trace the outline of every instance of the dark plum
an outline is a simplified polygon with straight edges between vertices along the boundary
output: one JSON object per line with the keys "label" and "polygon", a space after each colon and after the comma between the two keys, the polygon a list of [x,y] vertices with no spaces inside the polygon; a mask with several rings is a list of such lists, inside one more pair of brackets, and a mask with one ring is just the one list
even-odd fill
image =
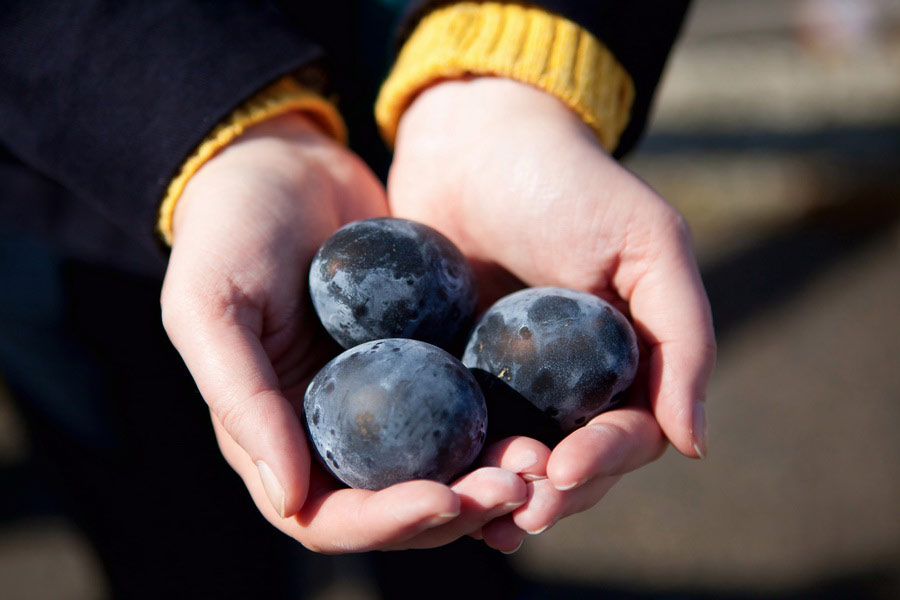
{"label": "dark plum", "polygon": [[484,313],[471,335],[462,362],[471,369],[482,386],[490,412],[491,436],[521,434],[552,441],[584,424],[593,417],[615,405],[634,379],[639,357],[635,334],[627,319],[609,303],[591,294],[557,287],[525,289],[502,298]]}
{"label": "dark plum", "polygon": [[304,399],[304,415],[311,442],[325,467],[337,478],[351,487],[376,490],[401,482],[416,479],[430,479],[446,483],[466,469],[480,453],[486,435],[487,413],[482,392],[469,370],[450,354],[430,344],[410,339],[384,339],[365,343],[346,351],[327,364],[310,383]]}
{"label": "dark plum", "polygon": [[339,229],[321,246],[312,263],[309,276],[312,301],[323,325],[335,340],[347,349],[367,341],[389,338],[413,338],[450,350],[461,348],[463,336],[473,320],[477,297],[474,273],[462,253],[445,237],[431,227],[408,220],[392,218],[374,218],[351,223]]}

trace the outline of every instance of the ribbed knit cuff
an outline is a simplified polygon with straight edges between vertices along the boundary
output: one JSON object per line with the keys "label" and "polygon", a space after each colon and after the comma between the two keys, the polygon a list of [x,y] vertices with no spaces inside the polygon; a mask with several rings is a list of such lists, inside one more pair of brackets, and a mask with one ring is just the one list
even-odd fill
{"label": "ribbed knit cuff", "polygon": [[389,76],[381,88],[375,109],[376,119],[386,142],[393,144],[400,118],[417,93],[435,81],[475,74],[508,77],[537,87],[556,96],[576,112],[594,131],[602,144],[611,152],[616,147],[621,134],[627,125],[634,96],[634,85],[630,76],[606,47],[590,33],[571,21],[540,9],[517,4],[461,2],[432,11],[422,19],[405,43]]}
{"label": "ribbed knit cuff", "polygon": [[306,89],[290,77],[284,77],[256,94],[219,123],[183,164],[179,173],[169,184],[166,195],[159,208],[157,231],[168,246],[172,244],[172,220],[175,207],[189,180],[199,169],[219,151],[243,133],[247,128],[270,118],[295,111],[302,112],[313,119],[326,134],[342,143],[346,142],[346,129],[342,118],[334,105],[316,93]]}

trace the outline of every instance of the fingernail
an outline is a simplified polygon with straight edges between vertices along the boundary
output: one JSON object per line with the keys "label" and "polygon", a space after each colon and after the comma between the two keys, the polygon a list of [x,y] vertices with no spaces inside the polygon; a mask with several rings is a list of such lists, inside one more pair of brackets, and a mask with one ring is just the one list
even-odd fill
{"label": "fingernail", "polygon": [[702,459],[706,458],[708,450],[707,443],[707,422],[706,417],[705,402],[701,401],[697,401],[693,407],[692,420],[692,429],[691,434],[693,447],[698,456]]}
{"label": "fingernail", "polygon": [[270,468],[264,461],[260,460],[257,464],[260,478],[267,496],[272,505],[281,518],[285,518],[285,496],[283,488]]}
{"label": "fingernail", "polygon": [[554,525],[557,521],[555,520],[538,529],[534,530],[525,530],[530,535],[538,535],[542,533]]}
{"label": "fingernail", "polygon": [[545,476],[523,473],[519,476],[526,482],[530,482],[547,479],[547,477]]}
{"label": "fingernail", "polygon": [[590,477],[568,484],[554,484],[555,489],[558,491],[567,491],[573,489],[582,485],[588,481],[591,478]]}
{"label": "fingernail", "polygon": [[506,555],[510,555],[516,553],[522,546],[524,542],[524,539],[519,542],[519,543],[513,550],[507,551],[500,550],[500,552]]}
{"label": "fingernail", "polygon": [[504,468],[516,473],[520,473],[530,468],[536,464],[538,460],[537,454],[532,449],[518,454],[513,458],[508,459],[508,464],[504,465]]}
{"label": "fingernail", "polygon": [[507,502],[501,507],[506,510],[512,510],[521,506],[525,504],[527,499],[519,501],[513,502]]}
{"label": "fingernail", "polygon": [[426,527],[430,528],[442,525],[454,519],[459,516],[460,512],[456,511],[458,512],[452,513],[441,513],[426,522]]}

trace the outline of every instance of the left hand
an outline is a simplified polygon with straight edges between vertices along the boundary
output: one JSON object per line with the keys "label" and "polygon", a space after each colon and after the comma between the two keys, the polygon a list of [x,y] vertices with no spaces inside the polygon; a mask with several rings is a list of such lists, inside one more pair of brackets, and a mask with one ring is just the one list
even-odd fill
{"label": "left hand", "polygon": [[[447,485],[432,481],[408,481],[377,491],[345,489],[311,459],[299,416],[308,379],[338,350],[320,327],[307,299],[307,272],[316,249],[340,226],[352,220],[385,215],[387,209],[383,187],[360,159],[322,133],[307,115],[290,113],[258,123],[208,161],[191,179],[174,214],[174,240],[161,299],[164,327],[186,363],[210,409],[213,425],[222,455],[243,480],[262,515],[274,526],[312,550],[330,553],[430,547],[446,544],[525,503],[526,485],[518,476],[498,468],[480,468]],[[184,504],[185,513],[203,508]]]}
{"label": "left hand", "polygon": [[[453,240],[475,265],[488,303],[520,285],[553,285],[588,291],[616,304],[632,320],[641,344],[641,365],[629,405],[600,415],[568,436],[553,449],[535,452],[536,462],[528,468],[529,502],[507,517],[496,519],[474,534],[501,551],[517,549],[527,532],[538,533],[565,516],[585,510],[600,500],[621,475],[656,459],[664,452],[666,439],[687,457],[702,457],[706,451],[705,392],[715,360],[715,344],[710,311],[683,218],[658,194],[611,158],[576,114],[551,95],[530,86],[500,78],[443,81],[423,91],[404,113],[399,125],[394,159],[387,184],[391,214],[430,224]],[[498,454],[487,463],[522,473]],[[519,438],[508,443],[536,446],[536,441]]]}

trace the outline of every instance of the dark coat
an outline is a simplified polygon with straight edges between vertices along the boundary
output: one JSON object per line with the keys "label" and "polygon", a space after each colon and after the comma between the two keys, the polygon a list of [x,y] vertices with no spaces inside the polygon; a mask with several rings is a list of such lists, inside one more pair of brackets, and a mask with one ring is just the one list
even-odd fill
{"label": "dark coat", "polygon": [[[389,158],[376,133],[370,110],[393,48],[432,2],[410,2],[400,16],[389,7],[403,2],[336,0],[317,2],[138,0],[86,0],[63,2],[7,1],[0,17],[0,232],[35,232],[53,241],[64,255],[158,277],[165,267],[165,256],[154,233],[157,206],[181,163],[219,120],[250,95],[278,77],[317,62],[329,77],[328,90],[338,93],[353,145],[383,175]],[[636,82],[636,99],[632,117],[617,154],[630,150],[642,131],[660,73],[687,7],[687,2],[545,0],[539,3],[580,23],[608,45]]]}

